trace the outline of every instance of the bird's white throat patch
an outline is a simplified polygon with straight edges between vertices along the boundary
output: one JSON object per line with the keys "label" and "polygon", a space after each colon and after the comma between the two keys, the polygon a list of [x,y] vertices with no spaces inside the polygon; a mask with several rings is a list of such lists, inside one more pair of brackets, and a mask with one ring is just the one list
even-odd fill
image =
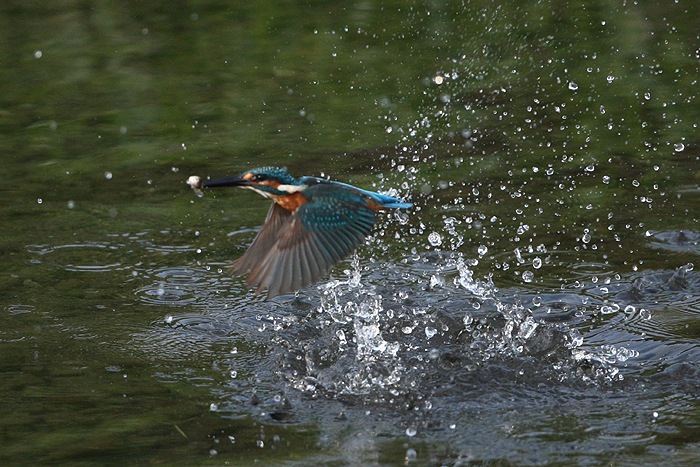
{"label": "bird's white throat patch", "polygon": [[[290,194],[302,191],[307,188],[307,185],[287,185],[281,184],[275,188],[278,190]],[[247,186],[245,187],[263,196],[264,197],[273,199],[278,196],[281,196],[269,192],[258,189],[256,186]]]}
{"label": "bird's white throat patch", "polygon": [[287,192],[287,193],[291,194],[305,190],[307,187],[307,185],[282,185],[282,184],[277,187],[278,190]]}

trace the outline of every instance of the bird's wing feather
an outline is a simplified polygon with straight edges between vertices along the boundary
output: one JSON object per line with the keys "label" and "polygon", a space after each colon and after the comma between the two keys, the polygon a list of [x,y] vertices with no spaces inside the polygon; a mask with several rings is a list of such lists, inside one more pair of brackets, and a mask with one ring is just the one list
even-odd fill
{"label": "bird's wing feather", "polygon": [[[273,211],[269,221],[280,223],[272,226],[265,225],[249,249],[234,267],[237,274],[249,271],[248,284],[260,290],[267,288],[269,297],[297,290],[318,280],[338,262],[360,245],[371,231],[375,221],[375,213],[366,206],[366,200],[362,194],[332,185],[319,185],[308,188],[304,195],[310,200],[297,209],[294,214],[283,217]],[[267,235],[274,232],[274,241]]]}
{"label": "bird's wing feather", "polygon": [[260,261],[260,253],[270,251],[278,239],[281,230],[286,223],[288,223],[292,213],[273,202],[269,210],[262,228],[258,233],[253,242],[246,252],[234,263],[232,270],[234,274],[241,275],[250,271],[258,265]]}

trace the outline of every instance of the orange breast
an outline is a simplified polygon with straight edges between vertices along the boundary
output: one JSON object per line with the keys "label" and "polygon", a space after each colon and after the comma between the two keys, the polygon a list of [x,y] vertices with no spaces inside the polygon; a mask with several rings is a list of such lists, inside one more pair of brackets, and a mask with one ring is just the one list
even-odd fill
{"label": "orange breast", "polygon": [[298,192],[287,195],[279,196],[275,197],[274,201],[282,207],[292,212],[296,211],[299,207],[307,202],[306,198],[299,192]]}

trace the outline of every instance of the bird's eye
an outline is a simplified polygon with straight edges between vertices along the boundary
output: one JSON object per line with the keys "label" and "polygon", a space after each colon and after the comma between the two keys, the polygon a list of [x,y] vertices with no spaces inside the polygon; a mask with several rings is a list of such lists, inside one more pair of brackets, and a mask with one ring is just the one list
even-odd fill
{"label": "bird's eye", "polygon": [[263,174],[255,174],[252,179],[254,181],[258,181],[256,182],[267,180],[267,176]]}

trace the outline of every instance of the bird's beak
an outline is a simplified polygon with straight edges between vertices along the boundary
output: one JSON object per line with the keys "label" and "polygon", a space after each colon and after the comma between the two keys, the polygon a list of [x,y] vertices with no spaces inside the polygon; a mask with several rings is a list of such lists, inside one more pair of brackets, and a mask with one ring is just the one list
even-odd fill
{"label": "bird's beak", "polygon": [[212,180],[205,181],[200,185],[204,188],[227,187],[243,187],[250,186],[251,182],[239,176],[234,176],[232,177],[228,177]]}

